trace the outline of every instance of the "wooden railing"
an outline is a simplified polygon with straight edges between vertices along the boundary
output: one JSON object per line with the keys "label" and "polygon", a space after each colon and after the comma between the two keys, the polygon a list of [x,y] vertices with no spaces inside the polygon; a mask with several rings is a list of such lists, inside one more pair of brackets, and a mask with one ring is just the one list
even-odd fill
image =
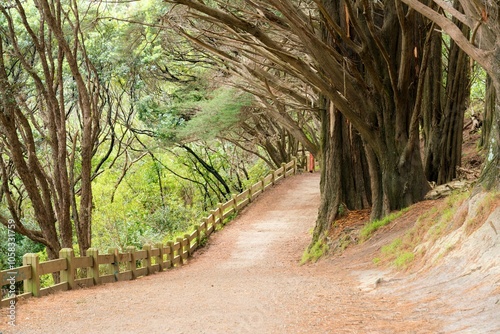
{"label": "wooden railing", "polygon": [[[17,282],[23,281],[24,293],[1,300],[1,308],[10,305],[11,301],[18,298],[39,297],[58,291],[62,291],[120,281],[129,280],[159,272],[178,266],[182,266],[202,243],[204,238],[208,238],[215,231],[223,225],[226,218],[236,213],[250,203],[261,193],[281,179],[297,173],[297,160],[293,159],[292,161],[266,176],[243,192],[234,196],[228,202],[221,204],[206,217],[201,224],[195,226],[194,231],[165,244],[159,243],[153,246],[145,244],[140,251],[131,246],[127,247],[125,253],[121,253],[115,248],[109,249],[107,254],[100,254],[97,249],[91,248],[87,250],[86,256],[75,257],[73,250],[69,248],[62,249],[59,253],[59,259],[44,262],[40,262],[38,254],[27,253],[23,257],[23,266],[0,271],[1,286],[10,286]],[[40,276],[59,272],[60,282],[51,286],[42,288],[40,281]]]}

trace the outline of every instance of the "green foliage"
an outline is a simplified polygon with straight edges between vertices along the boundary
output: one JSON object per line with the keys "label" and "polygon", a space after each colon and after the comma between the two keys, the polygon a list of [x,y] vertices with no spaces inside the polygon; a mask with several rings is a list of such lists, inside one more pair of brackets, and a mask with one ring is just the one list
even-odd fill
{"label": "green foliage", "polygon": [[344,204],[342,202],[338,207],[337,213],[338,211],[338,217],[343,217],[346,212],[346,208]]}
{"label": "green foliage", "polygon": [[320,258],[323,256],[328,252],[329,248],[326,242],[321,240],[317,240],[310,248],[306,249],[302,256],[301,263],[304,264],[308,262],[315,262]]}
{"label": "green foliage", "polygon": [[484,98],[486,94],[486,73],[482,67],[477,65],[473,67],[472,79],[471,84],[471,100],[473,101],[484,100]]}
{"label": "green foliage", "polygon": [[[94,181],[94,199],[95,207],[93,215],[93,246],[101,250],[106,250],[111,247],[123,249],[127,246],[142,247],[143,244],[159,242],[171,235],[180,231],[184,231],[200,217],[201,213],[198,204],[199,200],[196,194],[191,203],[184,203],[186,182],[181,182],[172,175],[166,173],[157,162],[144,159],[133,165],[120,184],[116,185],[121,176],[121,172],[115,169],[108,170]],[[160,174],[163,191],[162,196],[158,176]]]}
{"label": "green foliage", "polygon": [[167,142],[174,142],[176,139],[176,130],[184,124],[185,120],[181,117],[177,116],[167,105],[160,105],[159,101],[153,96],[146,95],[137,102],[138,118],[141,121],[154,131],[157,137]]}
{"label": "green foliage", "polygon": [[244,107],[252,105],[253,98],[250,94],[244,93],[239,93],[236,89],[219,88],[206,100],[193,104],[193,108],[200,110],[186,125],[183,129],[179,131],[180,138],[189,138],[193,137],[205,140],[214,138],[237,123],[238,123],[240,110]]}
{"label": "green foliage", "polygon": [[[54,285],[54,279],[52,274],[47,274],[43,275],[40,275],[40,284],[41,288],[48,287]],[[37,253],[39,258],[39,262],[45,262],[49,260],[45,247],[44,249],[38,252]]]}
{"label": "green foliage", "polygon": [[395,239],[388,245],[381,247],[381,256],[373,260],[378,264],[383,263],[389,263],[393,266],[399,269],[405,269],[413,262],[416,256],[420,254],[419,245],[425,242],[432,242],[436,240],[454,227],[457,227],[463,224],[467,211],[458,212],[458,209],[465,200],[469,196],[469,192],[456,191],[437,206],[433,207],[429,210],[419,216],[414,226],[410,229],[400,238]]}
{"label": "green foliage", "polygon": [[400,238],[396,238],[391,244],[383,246],[381,249],[382,254],[386,255],[395,253],[401,246],[402,245],[402,241]]}
{"label": "green foliage", "polygon": [[268,165],[262,160],[257,160],[251,167],[248,171],[248,179],[243,180],[243,188],[247,188],[254,184],[260,180],[264,177],[268,175],[271,171]]}
{"label": "green foliage", "polygon": [[396,268],[400,269],[404,269],[414,260],[415,256],[416,255],[412,252],[405,252],[401,254],[394,260],[394,262],[393,263]]}
{"label": "green foliage", "polygon": [[362,230],[360,232],[360,240],[361,242],[365,241],[371,237],[376,231],[382,227],[387,225],[393,221],[394,220],[400,217],[401,215],[409,210],[409,208],[406,208],[399,211],[395,212],[392,213],[380,220],[378,220],[371,222],[364,226]]}
{"label": "green foliage", "polygon": [[[29,253],[38,253],[44,249],[44,245],[37,243],[22,235],[15,233],[14,239],[15,252],[14,265],[15,267],[22,266],[22,258],[24,254]],[[8,229],[4,225],[0,225],[0,240],[3,242],[0,242],[0,270],[8,269],[10,265],[8,257],[10,253],[9,246],[7,242],[8,238]],[[27,223],[25,222],[26,226],[31,226],[29,227],[34,228],[33,224]]]}
{"label": "green foliage", "polygon": [[223,220],[222,225],[224,226],[234,220],[238,215],[238,211],[237,213],[236,211],[232,213]]}
{"label": "green foliage", "polygon": [[171,203],[170,205],[159,208],[148,216],[146,220],[148,225],[157,233],[161,235],[167,235],[187,231],[190,226],[194,223],[193,211],[179,203]]}
{"label": "green foliage", "polygon": [[[408,245],[404,243],[401,238],[396,238],[391,244],[383,246],[381,249],[381,252],[383,259],[391,261],[392,265],[399,269],[404,269],[414,260],[415,256],[414,252],[408,249]],[[374,263],[379,264],[383,261],[380,258],[373,259]]]}

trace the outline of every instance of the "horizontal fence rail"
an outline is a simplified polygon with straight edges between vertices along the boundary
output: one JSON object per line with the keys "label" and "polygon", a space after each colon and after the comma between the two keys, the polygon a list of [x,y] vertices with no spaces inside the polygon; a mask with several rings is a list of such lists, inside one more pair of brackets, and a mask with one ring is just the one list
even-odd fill
{"label": "horizontal fence rail", "polygon": [[[18,282],[23,282],[24,293],[11,296],[1,300],[1,307],[8,307],[13,300],[20,298],[41,297],[57,291],[63,291],[138,278],[185,264],[195,251],[207,238],[224,224],[224,220],[233,215],[249,204],[260,194],[280,180],[297,173],[297,158],[294,159],[262,179],[241,193],[233,196],[231,200],[220,204],[199,224],[195,226],[193,231],[165,244],[159,243],[155,245],[145,244],[140,251],[132,246],[126,248],[125,253],[121,253],[115,248],[110,248],[106,254],[100,254],[98,250],[93,248],[88,249],[85,256],[75,257],[73,249],[65,248],[59,252],[59,259],[44,262],[40,262],[38,254],[28,253],[23,256],[23,266],[0,271],[1,286],[10,287]],[[59,274],[59,283],[41,289],[41,275]]]}

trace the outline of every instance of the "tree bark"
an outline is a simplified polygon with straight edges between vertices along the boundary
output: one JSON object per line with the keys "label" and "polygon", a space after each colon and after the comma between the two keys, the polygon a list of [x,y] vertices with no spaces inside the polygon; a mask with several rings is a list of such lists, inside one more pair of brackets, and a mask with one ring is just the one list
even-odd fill
{"label": "tree bark", "polygon": [[[86,251],[91,245],[91,225],[92,203],[91,175],[92,173],[92,158],[94,150],[94,146],[97,139],[96,125],[100,122],[99,115],[96,104],[99,96],[99,84],[93,67],[84,55],[84,63],[88,71],[86,81],[80,69],[79,53],[83,51],[78,45],[83,42],[78,40],[74,42],[77,47],[71,47],[65,35],[64,29],[61,25],[62,21],[57,19],[64,15],[60,4],[54,7],[50,5],[48,1],[44,0],[39,0],[40,12],[55,37],[60,48],[64,51],[64,55],[69,68],[73,76],[79,95],[78,100],[78,104],[81,111],[82,127],[81,152],[80,195],[80,203],[78,219],[75,224],[80,252],[84,256]],[[77,4],[73,3],[73,12],[76,16],[76,24],[73,25],[74,33],[77,37],[81,32]],[[95,90],[91,96],[90,89]]]}
{"label": "tree bark", "polygon": [[337,110],[331,102],[327,100],[325,109],[321,112],[321,182],[320,186],[321,194],[320,207],[311,245],[322,238],[326,237],[334,221],[346,210],[357,210],[370,207],[372,194],[370,186],[370,179],[368,169],[368,164],[361,139],[357,133],[341,113]]}
{"label": "tree bark", "polygon": [[457,167],[461,165],[463,134],[464,115],[469,99],[470,91],[469,60],[468,56],[453,42],[451,44],[449,58],[446,96],[444,124],[442,127],[444,135],[441,138],[441,152],[440,167],[438,177],[437,184],[443,184],[452,181],[456,176]]}
{"label": "tree bark", "polygon": [[230,188],[226,181],[214,167],[205,161],[189,147],[185,145],[180,146],[184,149],[198,161],[205,169],[217,179],[224,189],[224,192],[221,192],[223,196],[226,200],[230,198],[231,192]]}
{"label": "tree bark", "polygon": [[[437,184],[442,184],[452,181],[456,176],[456,168],[461,165],[462,144],[463,140],[462,133],[464,114],[467,107],[470,91],[469,64],[469,57],[451,40],[446,65],[443,69],[441,60],[442,56],[441,39],[435,32],[432,41],[433,45],[429,61],[433,63],[426,77],[424,99],[428,101],[423,105],[425,149],[425,172],[429,181],[433,181]],[[468,28],[456,21],[457,26],[461,27],[464,35],[468,35]],[[444,72],[446,76],[445,81],[446,85],[442,94],[441,78]],[[454,6],[459,10],[459,5],[456,0]],[[437,103],[437,98],[442,98],[441,102]]]}
{"label": "tree bark", "polygon": [[496,103],[496,91],[490,76],[487,74],[486,83],[486,92],[484,110],[483,121],[483,125],[481,131],[480,147],[486,148],[488,145],[491,130],[493,122],[493,117],[495,113]]}
{"label": "tree bark", "polygon": [[[500,191],[500,94],[495,92],[500,91],[500,80],[494,80],[493,83],[495,91],[492,95],[495,96],[494,108],[491,112],[491,116],[488,121],[483,127],[486,125],[488,135],[486,145],[486,160],[478,183],[481,188],[488,191],[493,190]],[[500,79],[500,74],[497,78]]]}
{"label": "tree bark", "polygon": [[340,206],[342,202],[342,176],[341,169],[342,157],[341,132],[342,126],[341,122],[335,122],[335,114],[328,109],[324,109],[321,113],[321,146],[322,158],[320,162],[321,171],[320,190],[321,195],[320,204],[312,241],[311,246],[317,241],[326,238],[334,220],[337,218]]}
{"label": "tree bark", "polygon": [[[490,78],[496,92],[491,115],[487,115],[488,119],[486,123],[491,121],[491,125],[487,125],[489,133],[487,141],[486,161],[478,185],[480,189],[500,189],[500,179],[499,174],[500,162],[499,151],[500,101],[498,92],[500,88],[500,50],[498,46],[498,38],[500,34],[500,26],[498,22],[498,13],[500,9],[500,4],[493,2],[487,2],[471,0],[459,0],[465,14],[460,13],[447,2],[439,2],[440,9],[436,10],[417,0],[400,0],[437,24],[455,41],[460,48],[483,67]],[[457,24],[449,16],[454,17],[473,31],[471,38],[467,38]],[[443,10],[451,15],[442,15]],[[490,104],[492,100],[488,99]]]}
{"label": "tree bark", "polygon": [[442,60],[442,37],[440,32],[433,32],[430,40],[428,72],[427,70],[423,79],[424,88],[422,99],[422,119],[421,124],[424,143],[424,170],[428,181],[433,181],[437,183],[439,177],[441,148],[440,147],[440,140],[442,137],[442,123],[443,115],[442,104],[443,88],[442,81],[443,75],[442,71],[443,67]]}

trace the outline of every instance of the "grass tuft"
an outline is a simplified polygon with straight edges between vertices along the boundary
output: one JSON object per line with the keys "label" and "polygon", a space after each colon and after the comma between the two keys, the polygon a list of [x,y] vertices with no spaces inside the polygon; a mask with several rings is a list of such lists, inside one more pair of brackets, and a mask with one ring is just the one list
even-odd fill
{"label": "grass tuft", "polygon": [[403,269],[407,268],[410,263],[414,260],[415,256],[416,255],[412,252],[403,252],[405,253],[401,253],[393,262],[394,266],[399,269]]}
{"label": "grass tuft", "polygon": [[328,252],[329,248],[327,244],[323,241],[319,240],[315,242],[313,246],[305,250],[305,252],[304,252],[301,260],[301,264],[304,264],[308,262],[315,262],[324,255]]}
{"label": "grass tuft", "polygon": [[380,256],[373,260],[377,265],[386,264],[391,265],[398,269],[406,269],[414,262],[416,257],[422,257],[426,250],[417,250],[419,245],[425,242],[433,243],[441,237],[462,225],[467,215],[467,207],[461,207],[465,200],[471,195],[466,192],[455,192],[444,201],[436,206],[428,210],[418,217],[413,227],[408,230],[402,237],[395,239],[389,244],[381,247]]}
{"label": "grass tuft", "polygon": [[363,242],[369,239],[376,231],[382,227],[387,225],[396,219],[409,210],[409,208],[405,208],[397,212],[394,212],[388,215],[382,219],[371,222],[366,225],[363,228],[360,232],[360,242]]}

